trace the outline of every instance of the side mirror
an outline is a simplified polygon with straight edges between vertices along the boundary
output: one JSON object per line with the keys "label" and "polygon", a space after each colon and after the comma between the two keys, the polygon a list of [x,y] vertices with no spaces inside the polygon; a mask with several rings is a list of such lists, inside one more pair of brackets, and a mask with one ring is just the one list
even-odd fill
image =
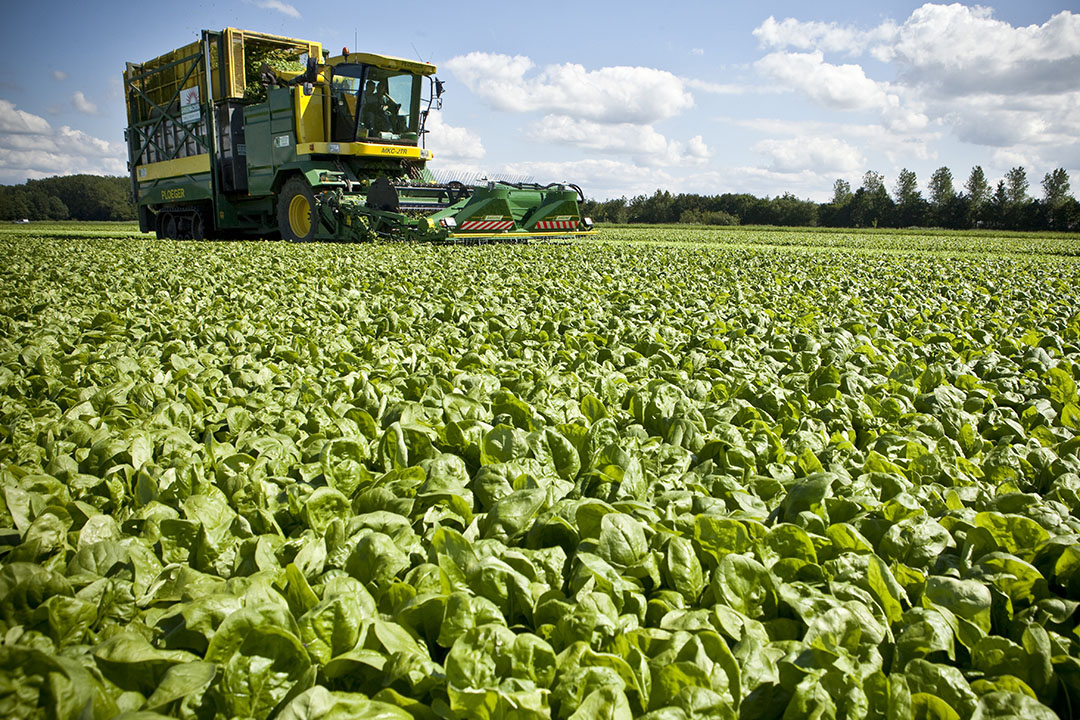
{"label": "side mirror", "polygon": [[436,78],[435,80],[435,84],[436,98],[441,98],[444,90],[444,85],[442,81]]}

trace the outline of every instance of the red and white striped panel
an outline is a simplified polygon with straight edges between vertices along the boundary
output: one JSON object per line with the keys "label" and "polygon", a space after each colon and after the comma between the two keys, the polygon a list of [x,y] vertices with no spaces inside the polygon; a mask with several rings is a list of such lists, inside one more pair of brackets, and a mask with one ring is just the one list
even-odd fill
{"label": "red and white striped panel", "polygon": [[535,226],[537,230],[572,230],[576,228],[577,222],[576,220],[543,220],[537,222]]}
{"label": "red and white striped panel", "polygon": [[499,231],[512,229],[515,226],[513,220],[481,221],[467,220],[457,227],[461,231]]}

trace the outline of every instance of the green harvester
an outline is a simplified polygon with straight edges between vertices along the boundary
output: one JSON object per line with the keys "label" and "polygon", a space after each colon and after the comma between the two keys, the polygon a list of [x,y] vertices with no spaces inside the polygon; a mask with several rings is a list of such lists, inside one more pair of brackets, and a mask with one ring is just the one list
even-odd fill
{"label": "green harvester", "polygon": [[442,89],[433,64],[349,50],[333,58],[318,43],[232,28],[202,32],[199,40],[142,64],[128,63],[124,75],[128,120],[126,132],[132,192],[137,204],[141,229],[163,238],[198,239],[211,237],[276,236],[292,241],[318,241],[519,242],[538,237],[568,237],[595,233],[590,219],[581,217],[582,191],[574,184],[495,181],[437,183],[426,166],[434,154],[424,146],[425,121],[433,106],[441,107]]}

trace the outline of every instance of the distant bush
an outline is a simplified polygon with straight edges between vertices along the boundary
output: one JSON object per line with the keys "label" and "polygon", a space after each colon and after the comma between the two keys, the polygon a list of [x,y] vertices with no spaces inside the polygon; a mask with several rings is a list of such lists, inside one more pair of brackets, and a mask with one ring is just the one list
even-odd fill
{"label": "distant bush", "polygon": [[24,185],[0,186],[0,220],[65,220],[118,221],[136,219],[136,210],[130,196],[129,178],[89,175],[70,175],[27,181]]}
{"label": "distant bush", "polygon": [[739,225],[739,220],[738,216],[722,211],[703,211],[695,209],[690,209],[682,212],[679,218],[679,224],[709,225],[720,226],[732,226]]}

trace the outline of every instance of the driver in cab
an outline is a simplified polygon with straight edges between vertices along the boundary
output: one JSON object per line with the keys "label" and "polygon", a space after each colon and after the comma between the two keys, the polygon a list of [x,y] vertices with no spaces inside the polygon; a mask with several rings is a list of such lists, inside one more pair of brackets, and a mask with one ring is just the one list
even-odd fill
{"label": "driver in cab", "polygon": [[389,94],[388,81],[384,79],[377,83],[373,80],[369,80],[366,84],[363,97],[363,124],[374,133],[379,133],[393,130],[400,106]]}

